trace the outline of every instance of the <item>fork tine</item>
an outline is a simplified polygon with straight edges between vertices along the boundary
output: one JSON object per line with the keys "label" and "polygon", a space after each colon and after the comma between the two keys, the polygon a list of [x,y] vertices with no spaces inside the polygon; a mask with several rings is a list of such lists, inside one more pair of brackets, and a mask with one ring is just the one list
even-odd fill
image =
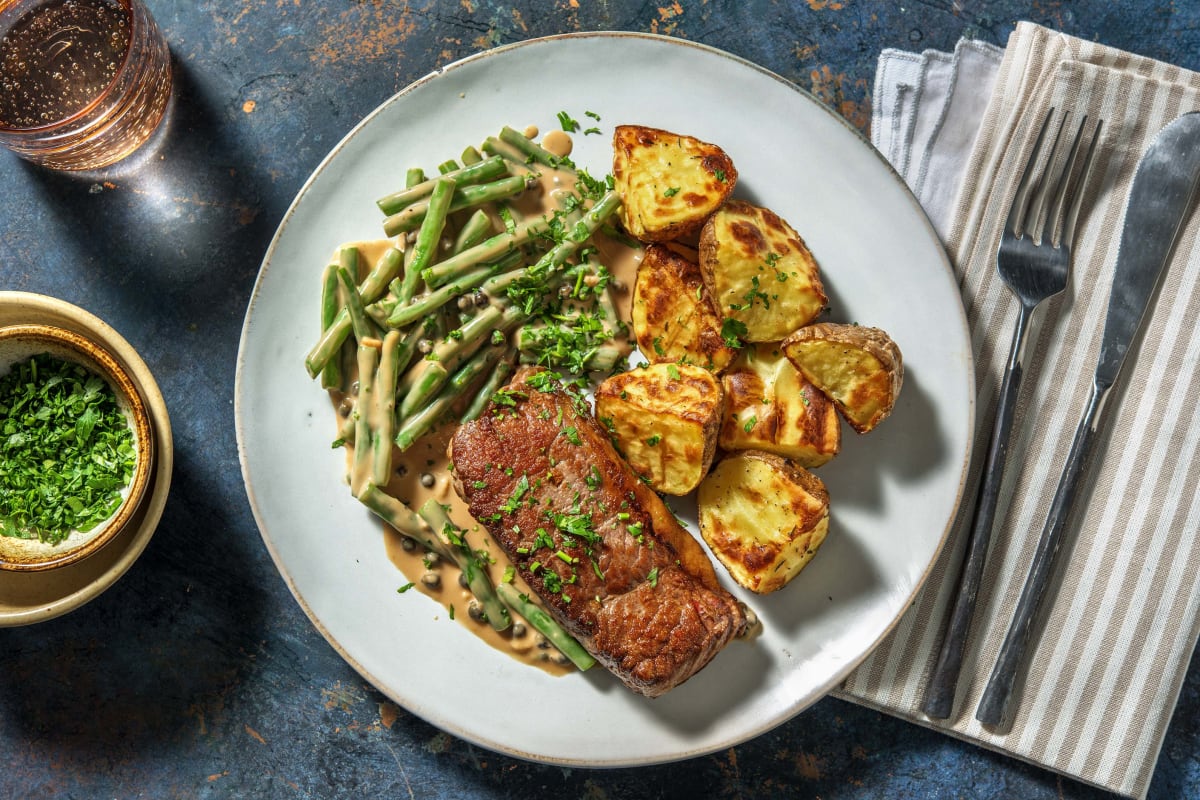
{"label": "fork tine", "polygon": [[1034,177],[1035,171],[1055,109],[1052,107],[1047,114],[1027,162],[1022,172],[1022,176],[1010,210],[1006,225],[1007,229],[1019,238],[1022,234],[1022,227],[1026,218],[1026,207],[1029,194],[1034,186]]}
{"label": "fork tine", "polygon": [[[1052,174],[1055,162],[1048,165],[1045,183],[1046,196],[1052,198],[1049,205],[1038,240],[1054,244],[1053,236],[1059,226],[1060,220],[1067,206],[1067,197],[1071,179],[1080,151],[1080,143],[1088,117],[1084,114],[1080,119],[1065,155],[1057,154],[1057,172]],[[1064,117],[1063,128],[1067,124]],[[1049,191],[1052,182],[1053,190]]]}
{"label": "fork tine", "polygon": [[[1045,165],[1037,181],[1037,191],[1026,214],[1023,230],[1040,244],[1046,241],[1046,229],[1051,219],[1047,204],[1052,188],[1057,186],[1055,169],[1062,166],[1064,141],[1062,136],[1071,112],[1065,111],[1060,117]],[[1042,216],[1045,211],[1046,217]]]}
{"label": "fork tine", "polygon": [[1091,178],[1091,173],[1094,166],[1098,143],[1100,140],[1104,124],[1102,120],[1098,120],[1091,139],[1081,172],[1075,187],[1075,195],[1068,210],[1062,227],[1061,242],[1069,248],[1073,242],[1076,225],[1086,190]]}

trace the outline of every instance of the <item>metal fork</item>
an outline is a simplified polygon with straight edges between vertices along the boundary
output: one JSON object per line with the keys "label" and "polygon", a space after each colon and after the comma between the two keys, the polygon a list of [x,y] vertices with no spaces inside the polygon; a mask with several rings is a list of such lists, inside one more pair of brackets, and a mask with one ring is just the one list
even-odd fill
{"label": "metal fork", "polygon": [[[1062,292],[1068,284],[1071,260],[1071,241],[1093,162],[1102,123],[1098,123],[1088,145],[1078,177],[1073,179],[1082,152],[1087,116],[1079,118],[1069,144],[1063,137],[1071,113],[1062,113],[1056,126],[1051,124],[1056,112],[1052,107],[1046,117],[1024,171],[1006,223],[997,256],[997,270],[1000,278],[1021,303],[1000,391],[998,405],[955,605],[948,621],[935,667],[928,683],[922,711],[930,718],[947,719],[952,711],[965,646],[991,536],[1023,372],[1024,352],[1031,316],[1038,305]],[[1038,167],[1047,152],[1045,167],[1039,172]]]}

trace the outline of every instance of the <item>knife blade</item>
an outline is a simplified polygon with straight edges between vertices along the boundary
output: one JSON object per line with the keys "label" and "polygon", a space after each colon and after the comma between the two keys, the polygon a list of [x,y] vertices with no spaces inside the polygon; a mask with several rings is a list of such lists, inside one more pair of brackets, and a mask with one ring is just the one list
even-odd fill
{"label": "knife blade", "polygon": [[1096,375],[1096,382],[1110,387],[1115,383],[1130,345],[1141,323],[1158,280],[1168,261],[1179,231],[1184,222],[1200,177],[1200,111],[1180,116],[1160,132],[1139,162],[1128,199]]}
{"label": "knife blade", "polygon": [[1054,557],[1062,544],[1065,528],[1096,433],[1106,399],[1113,388],[1188,214],[1200,179],[1200,111],[1182,115],[1162,129],[1139,161],[1128,197],[1101,346],[1088,405],[1076,431],[1048,516],[1012,621],[976,713],[976,719],[988,726],[999,726],[1008,719],[1012,693],[1031,638],[1035,621],[1053,573]]}

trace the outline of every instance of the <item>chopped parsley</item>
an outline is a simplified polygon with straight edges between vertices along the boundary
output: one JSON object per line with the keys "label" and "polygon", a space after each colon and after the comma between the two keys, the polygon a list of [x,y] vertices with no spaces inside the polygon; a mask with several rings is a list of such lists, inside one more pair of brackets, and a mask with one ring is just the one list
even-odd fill
{"label": "chopped parsley", "polygon": [[404,594],[416,585],[412,581],[397,588],[397,594]]}
{"label": "chopped parsley", "polygon": [[743,426],[743,430],[747,433],[750,433],[758,421],[756,416],[750,416]]}
{"label": "chopped parsley", "polygon": [[135,455],[132,430],[111,388],[103,379],[84,367],[42,353],[17,364],[0,381],[0,535],[59,544],[74,530],[89,531],[112,516],[123,501],[122,492],[132,478]]}
{"label": "chopped parsley", "polygon": [[645,442],[648,446],[653,447],[657,446],[661,441],[662,437],[658,434],[654,434],[646,439]]}
{"label": "chopped parsley", "polygon": [[663,192],[663,196],[669,198],[674,196],[679,193],[681,187],[670,187]]}
{"label": "chopped parsley", "polygon": [[659,572],[659,568],[654,566],[647,575],[647,580],[652,587],[656,587],[658,582]]}
{"label": "chopped parsley", "polygon": [[556,115],[561,128],[564,132],[573,133],[579,130],[580,126],[579,122],[573,118],[565,111],[561,111]]}
{"label": "chopped parsley", "polygon": [[740,348],[742,345],[741,338],[749,333],[746,325],[742,322],[733,318],[725,318],[722,324],[721,331],[721,335],[726,345],[732,348]]}

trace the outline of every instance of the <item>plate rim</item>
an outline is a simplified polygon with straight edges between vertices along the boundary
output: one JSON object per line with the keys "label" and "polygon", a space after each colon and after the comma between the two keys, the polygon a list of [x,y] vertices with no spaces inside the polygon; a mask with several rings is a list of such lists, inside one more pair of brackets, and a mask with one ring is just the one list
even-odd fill
{"label": "plate rim", "polygon": [[480,61],[524,48],[565,40],[603,38],[643,40],[666,46],[691,48],[751,70],[778,83],[813,104],[856,138],[885,170],[922,223],[924,236],[934,245],[946,277],[958,286],[950,259],[925,210],[897,170],[855,126],[805,88],[771,70],[734,53],[702,43],[659,34],[628,31],[578,31],[531,38],[474,53],[430,71],[383,100],[347,131],[306,178],[281,218],[261,262],[245,312],[235,367],[234,396],[234,420],[239,462],[246,494],[259,534],[281,578],[311,624],[342,659],[380,693],[434,727],[489,750],[515,758],[548,765],[593,768],[619,768],[665,764],[702,756],[748,742],[786,723],[828,695],[866,660],[905,618],[918,594],[923,590],[948,541],[962,507],[975,440],[976,390],[975,360],[966,310],[959,297],[954,316],[966,344],[963,369],[968,388],[965,415],[965,442],[954,501],[932,554],[895,616],[868,647],[822,683],[809,700],[796,703],[781,716],[750,726],[736,735],[721,737],[720,741],[662,756],[639,758],[571,758],[534,754],[475,734],[445,720],[433,721],[409,708],[381,687],[382,683],[335,639],[300,593],[266,531],[266,526],[249,475],[243,423],[243,372],[251,318],[273,256],[297,208],[324,171],[358,133],[393,104],[446,73]]}

